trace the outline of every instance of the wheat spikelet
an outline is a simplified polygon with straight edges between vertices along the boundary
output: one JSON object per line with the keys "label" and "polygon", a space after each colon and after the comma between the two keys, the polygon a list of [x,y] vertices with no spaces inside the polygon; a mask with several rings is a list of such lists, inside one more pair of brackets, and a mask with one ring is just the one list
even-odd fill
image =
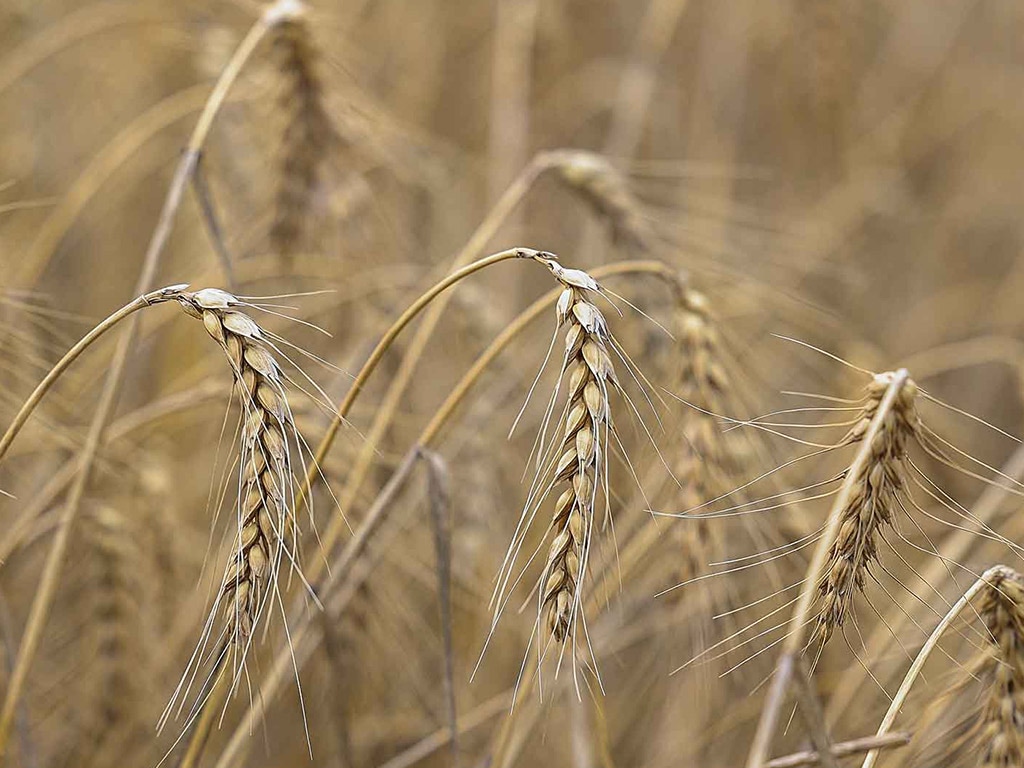
{"label": "wheat spikelet", "polygon": [[288,256],[294,252],[304,232],[311,200],[318,186],[324,159],[335,136],[331,121],[326,111],[322,84],[317,71],[319,55],[314,45],[308,20],[303,12],[295,12],[276,25],[272,42],[273,52],[284,84],[278,102],[278,108],[285,121],[281,144],[274,216],[270,232],[271,246],[277,254]]}
{"label": "wheat spikelet", "polygon": [[619,389],[609,350],[610,334],[602,313],[589,299],[599,289],[596,281],[584,272],[564,268],[550,260],[548,266],[563,287],[556,309],[558,324],[567,326],[562,371],[568,382],[568,399],[552,484],[567,486],[555,503],[552,526],[556,534],[548,550],[540,598],[546,627],[556,641],[563,642],[574,633],[582,579],[585,571],[595,516],[596,496],[606,477],[606,449],[611,423],[609,389]]}
{"label": "wheat spikelet", "polygon": [[[891,408],[886,414],[871,445],[869,458],[863,465],[847,504],[841,511],[839,533],[830,550],[818,589],[821,605],[815,629],[815,638],[825,644],[836,628],[843,628],[853,598],[863,590],[868,570],[878,556],[878,538],[882,529],[893,524],[894,510],[907,493],[907,471],[904,464],[909,441],[916,438],[921,424],[916,409],[917,385],[909,378],[901,388]],[[841,445],[860,443],[880,405],[894,374],[884,373],[875,376],[868,387],[867,401],[859,419],[842,440]]]}
{"label": "wheat spikelet", "polygon": [[240,484],[236,548],[223,578],[222,597],[228,600],[224,614],[226,639],[244,650],[276,584],[276,577],[292,537],[294,520],[291,507],[292,473],[288,434],[294,434],[294,423],[283,386],[284,376],[275,358],[274,349],[257,323],[236,308],[243,303],[232,295],[217,289],[205,289],[183,295],[179,301],[188,313],[201,319],[208,333],[224,350],[232,370],[244,413],[241,435]]}

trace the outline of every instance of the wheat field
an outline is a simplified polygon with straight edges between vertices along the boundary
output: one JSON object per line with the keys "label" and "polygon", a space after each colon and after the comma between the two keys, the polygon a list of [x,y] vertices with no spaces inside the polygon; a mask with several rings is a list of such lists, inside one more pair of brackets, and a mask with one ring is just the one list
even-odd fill
{"label": "wheat field", "polygon": [[1024,767],[1024,257],[1024,107],[1024,5],[1006,0],[333,0],[35,0],[0,0],[0,766],[451,768]]}

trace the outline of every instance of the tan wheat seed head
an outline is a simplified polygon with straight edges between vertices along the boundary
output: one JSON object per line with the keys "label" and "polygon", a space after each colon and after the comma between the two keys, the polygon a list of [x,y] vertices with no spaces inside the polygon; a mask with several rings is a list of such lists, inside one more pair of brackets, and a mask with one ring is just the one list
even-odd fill
{"label": "tan wheat seed head", "polygon": [[[696,509],[728,492],[733,486],[742,459],[736,437],[740,432],[723,433],[715,414],[730,413],[733,398],[732,383],[722,363],[722,352],[706,296],[692,288],[683,287],[677,303],[675,322],[677,368],[675,392],[688,405],[683,409],[680,430],[682,445],[671,466],[679,487],[674,486],[682,509]],[[697,575],[708,559],[712,528],[709,520],[696,515],[693,520],[671,527],[680,548],[674,576],[678,584]],[[684,593],[674,589],[669,595],[679,596]]]}
{"label": "tan wheat seed head", "polygon": [[[869,456],[855,480],[855,486],[840,514],[840,526],[837,538],[830,550],[818,588],[821,604],[813,637],[822,644],[828,641],[835,630],[843,628],[854,597],[862,592],[870,567],[878,558],[879,537],[883,528],[894,524],[894,512],[908,492],[906,459],[909,442],[917,438],[921,425],[916,406],[919,389],[912,379],[906,379],[872,442]],[[844,437],[840,445],[856,444],[862,441],[895,374],[888,372],[876,375],[868,386],[867,401],[857,421]]]}
{"label": "tan wheat seed head", "polygon": [[581,601],[581,592],[594,526],[597,494],[606,480],[607,444],[612,427],[609,392],[619,388],[609,349],[610,335],[604,316],[591,299],[600,290],[596,281],[583,271],[564,268],[553,260],[544,260],[563,288],[557,302],[556,317],[559,326],[565,326],[565,350],[562,368],[563,376],[568,385],[567,404],[561,425],[561,440],[552,483],[553,487],[564,486],[554,505],[552,525],[556,535],[548,550],[540,595],[540,607],[545,627],[559,644],[574,634]]}
{"label": "tan wheat seed head", "polygon": [[320,182],[322,167],[335,136],[332,122],[326,110],[323,87],[318,72],[320,55],[314,44],[306,9],[297,2],[298,9],[284,17],[274,28],[272,43],[273,55],[283,82],[277,107],[285,122],[280,149],[274,217],[270,233],[271,246],[278,255],[291,255],[300,244],[305,231],[312,199]]}
{"label": "tan wheat seed head", "polygon": [[244,303],[227,292],[215,288],[182,295],[179,302],[189,314],[202,320],[207,331],[224,351],[232,370],[243,410],[241,430],[238,529],[235,547],[224,576],[220,599],[226,600],[224,638],[244,655],[255,627],[258,623],[276,586],[276,578],[284,561],[293,557],[291,547],[294,531],[292,467],[288,436],[296,431],[284,388],[284,376],[275,356],[275,348],[259,325],[239,308]]}

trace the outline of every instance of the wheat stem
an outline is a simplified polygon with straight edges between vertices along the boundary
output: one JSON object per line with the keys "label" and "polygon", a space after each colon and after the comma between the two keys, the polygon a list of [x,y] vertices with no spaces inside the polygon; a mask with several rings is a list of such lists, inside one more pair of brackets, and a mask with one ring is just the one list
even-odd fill
{"label": "wheat stem", "polygon": [[[1004,565],[997,565],[987,569],[950,609],[931,633],[913,661],[878,728],[876,737],[883,737],[888,734],[912,687],[925,663],[946,630],[975,596],[991,583],[995,577],[1013,574],[1013,570]],[[873,749],[866,755],[861,768],[873,768],[879,753],[879,749]]]}
{"label": "wheat stem", "polygon": [[[831,748],[831,753],[834,758],[840,758],[857,754],[874,749],[888,749],[907,745],[910,741],[911,735],[905,732],[895,732],[882,737],[874,736],[864,737],[836,744]],[[801,766],[817,764],[821,762],[821,755],[815,751],[804,751],[774,759],[765,764],[765,768],[797,768]]]}
{"label": "wheat stem", "polygon": [[[522,333],[529,324],[544,314],[557,299],[562,289],[556,288],[544,295],[513,319],[479,356],[452,390],[444,402],[435,412],[417,440],[420,445],[432,444],[439,432],[483,373],[504,350]],[[589,273],[596,279],[631,274],[651,274],[662,277],[674,283],[678,278],[677,273],[663,262],[653,260],[616,262],[596,268]]]}
{"label": "wheat stem", "polygon": [[[374,420],[363,441],[339,498],[342,509],[347,509],[358,494],[377,449],[410,382],[416,367],[447,306],[448,299],[443,297],[428,310],[411,341],[386,393],[375,413]],[[538,155],[510,185],[452,262],[453,277],[482,251],[508,217],[516,208],[536,179],[548,166],[550,161],[547,155]],[[334,419],[317,452],[318,457],[325,456],[346,413],[339,408],[338,416]],[[344,531],[344,522],[336,519],[323,537],[328,552]],[[378,346],[381,354],[387,348]],[[435,293],[423,303],[429,303]]]}
{"label": "wheat stem", "polygon": [[[359,371],[316,450],[305,481],[297,495],[296,508],[300,507],[310,492],[319,467],[326,458],[340,427],[366,383],[396,338],[420,312],[449,288],[469,276],[491,265],[515,258],[531,258],[536,253],[530,249],[514,248],[482,258],[455,271],[418,297],[387,330]],[[343,511],[348,508],[357,491],[369,460],[361,461],[357,459],[344,493],[338,499]],[[347,528],[343,516],[335,516],[322,536],[323,552],[330,553]],[[370,430],[363,442],[363,448],[372,457],[382,429]],[[308,576],[311,583],[319,579],[323,568],[323,560],[319,559],[312,563]],[[397,374],[388,394],[395,393],[401,374]],[[402,363],[419,356],[413,353],[415,341]],[[419,330],[423,331],[435,313],[424,318]],[[377,426],[383,423],[378,419],[373,423]],[[378,416],[384,406],[377,410]]]}
{"label": "wheat stem", "polygon": [[143,308],[174,299],[186,287],[180,284],[159,289],[139,296],[103,320],[62,356],[33,391],[21,407],[0,441],[0,461],[4,457],[13,442],[42,399],[56,381],[79,356],[97,340],[121,321]]}

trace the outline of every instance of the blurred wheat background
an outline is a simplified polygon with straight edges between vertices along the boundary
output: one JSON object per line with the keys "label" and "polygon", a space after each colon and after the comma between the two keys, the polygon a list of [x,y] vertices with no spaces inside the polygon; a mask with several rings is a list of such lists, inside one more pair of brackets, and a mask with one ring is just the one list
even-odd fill
{"label": "blurred wheat background", "polygon": [[[1024,5],[1008,0],[360,0],[310,1],[0,0],[0,418],[0,571],[0,761],[9,766],[334,766],[750,767],[793,765],[1024,766],[1024,517],[1023,259]],[[64,355],[107,316],[136,301],[72,361]]]}

